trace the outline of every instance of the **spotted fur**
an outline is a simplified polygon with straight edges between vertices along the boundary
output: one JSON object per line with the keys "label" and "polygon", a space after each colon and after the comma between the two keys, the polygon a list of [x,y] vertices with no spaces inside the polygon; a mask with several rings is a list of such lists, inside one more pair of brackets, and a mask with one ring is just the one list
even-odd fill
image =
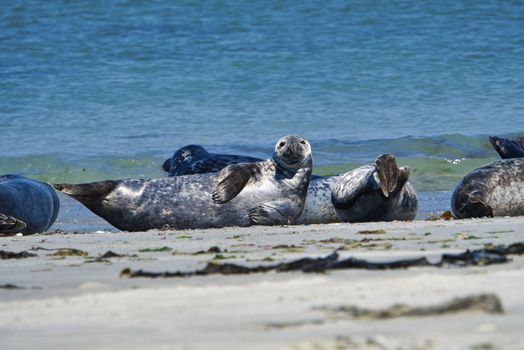
{"label": "spotted fur", "polygon": [[312,170],[311,147],[305,139],[295,136],[286,136],[277,142],[272,159],[255,163],[230,165],[217,173],[213,173],[179,176],[152,180],[136,179],[98,182],[89,184],[56,184],[56,188],[78,200],[96,214],[100,216],[119,229],[130,231],[140,231],[162,227],[166,225],[178,229],[189,229],[234,226],[249,226],[254,224],[273,225],[294,223],[301,213],[303,209]]}
{"label": "spotted fur", "polygon": [[[384,176],[382,181],[376,177],[377,169],[392,166],[388,174],[396,175],[396,163],[390,161],[383,164],[377,164],[366,166],[341,174],[333,176],[312,176],[303,212],[295,223],[300,224],[330,223],[346,221],[411,220],[415,218],[418,205],[417,195],[412,185],[405,181],[395,188],[383,183],[390,179]],[[174,176],[192,174],[200,174],[218,171],[229,165],[234,164],[253,161],[251,157],[243,156],[210,153],[201,146],[195,145],[190,145],[181,148],[169,159],[164,162],[163,169],[168,172],[168,176]],[[384,193],[393,192],[389,199]],[[385,157],[381,156],[376,159],[381,161]],[[360,198],[360,200],[353,202],[354,197]],[[255,157],[255,161],[261,161]]]}
{"label": "spotted fur", "polygon": [[524,215],[524,158],[517,158],[513,159],[504,159],[476,169],[467,174],[455,189],[452,198],[451,203],[452,211],[455,217],[460,218],[507,216],[515,216]]}

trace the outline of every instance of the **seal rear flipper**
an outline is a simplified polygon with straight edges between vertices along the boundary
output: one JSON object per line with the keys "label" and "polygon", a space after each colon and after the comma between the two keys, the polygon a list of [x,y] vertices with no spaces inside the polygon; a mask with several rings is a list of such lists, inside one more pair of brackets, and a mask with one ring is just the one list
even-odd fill
{"label": "seal rear flipper", "polygon": [[513,140],[505,138],[502,138],[494,136],[489,137],[490,142],[502,159],[520,158],[524,157],[524,146],[522,140],[520,139]]}
{"label": "seal rear flipper", "polygon": [[484,201],[480,199],[478,195],[467,190],[460,186],[458,186],[455,190],[452,196],[451,205],[452,212],[454,217],[460,219],[471,218],[494,217],[493,208]]}
{"label": "seal rear flipper", "polygon": [[254,164],[244,163],[231,165],[223,169],[218,175],[219,181],[212,193],[213,202],[219,204],[223,204],[228,202],[234,198],[241,192],[252,176],[252,171]]}
{"label": "seal rear flipper", "polygon": [[250,220],[255,224],[262,225],[279,225],[292,224],[292,220],[290,216],[285,215],[285,206],[277,202],[272,203],[261,203],[249,209],[248,215]]}
{"label": "seal rear flipper", "polygon": [[376,171],[374,175],[375,179],[380,186],[383,194],[387,198],[390,194],[397,186],[400,171],[396,163],[396,160],[394,156],[387,154],[382,154],[376,159],[375,164]]}
{"label": "seal rear flipper", "polygon": [[24,229],[27,226],[26,223],[11,216],[10,216],[0,213],[0,233],[17,233]]}
{"label": "seal rear flipper", "polygon": [[75,197],[82,197],[99,198],[107,196],[117,185],[117,181],[109,180],[104,181],[82,184],[53,184],[54,188],[70,196]]}

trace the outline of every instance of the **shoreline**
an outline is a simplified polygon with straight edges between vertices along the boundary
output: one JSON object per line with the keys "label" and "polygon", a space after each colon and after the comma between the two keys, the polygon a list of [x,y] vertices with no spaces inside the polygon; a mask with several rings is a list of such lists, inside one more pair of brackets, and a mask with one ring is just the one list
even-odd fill
{"label": "shoreline", "polygon": [[[524,302],[520,296],[524,286],[524,256],[512,255],[508,263],[470,267],[418,267],[396,270],[373,270],[353,269],[328,271],[324,273],[274,272],[240,275],[213,275],[182,278],[120,278],[121,272],[126,268],[156,272],[197,270],[212,261],[218,264],[232,263],[247,266],[270,265],[306,257],[324,257],[337,250],[341,258],[353,257],[378,262],[406,258],[424,257],[433,262],[445,253],[459,253],[469,249],[481,249],[485,244],[504,245],[524,241],[521,231],[524,224],[524,217],[509,218],[289,226],[258,226],[186,231],[106,232],[83,234],[50,234],[1,238],[1,249],[14,252],[27,251],[38,256],[24,259],[1,260],[0,285],[11,284],[25,289],[0,289],[0,331],[5,349],[23,349],[36,346],[45,350],[58,347],[129,349],[149,348],[154,349],[247,349],[376,349],[380,348],[455,349],[473,348],[492,349],[524,349],[524,338],[521,334],[521,322],[524,318]],[[412,307],[437,306],[459,297],[470,297],[483,294],[493,295],[501,301],[504,314],[492,314],[476,310],[421,317],[408,316],[389,319],[360,319],[328,313],[325,308],[347,306],[377,311],[399,303]],[[60,248],[73,248],[85,253],[80,255],[58,254]],[[96,259],[109,251],[127,256]]]}

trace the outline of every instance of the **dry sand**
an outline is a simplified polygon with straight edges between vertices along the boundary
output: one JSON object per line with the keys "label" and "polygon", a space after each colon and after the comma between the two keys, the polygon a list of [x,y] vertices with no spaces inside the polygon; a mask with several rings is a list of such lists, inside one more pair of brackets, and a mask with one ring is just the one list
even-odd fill
{"label": "dry sand", "polygon": [[[0,238],[0,250],[14,252],[27,251],[38,255],[32,258],[0,260],[0,285],[14,285],[22,289],[0,289],[0,349],[215,349],[524,349],[524,256],[512,255],[510,263],[472,267],[421,267],[397,270],[374,271],[359,269],[329,271],[325,273],[277,272],[243,275],[214,275],[183,278],[120,278],[123,268],[140,269],[156,272],[200,269],[211,260],[221,263],[231,262],[251,266],[262,264],[268,265],[300,258],[326,256],[341,246],[340,258],[355,257],[378,261],[425,256],[436,262],[443,253],[457,253],[469,249],[478,249],[489,243],[506,245],[524,241],[524,217],[454,221],[434,221],[270,227],[228,228],[215,230],[127,232],[97,232],[89,234],[55,234]],[[348,314],[329,312],[329,308],[348,306],[379,310],[401,303],[411,307],[438,306],[455,298],[491,293],[500,299],[505,313],[497,314],[473,310],[429,316],[408,316],[379,319],[355,318]],[[74,248],[87,252],[88,256],[53,256],[59,248]],[[130,256],[95,260],[109,250]],[[223,253],[192,254],[215,246]]]}

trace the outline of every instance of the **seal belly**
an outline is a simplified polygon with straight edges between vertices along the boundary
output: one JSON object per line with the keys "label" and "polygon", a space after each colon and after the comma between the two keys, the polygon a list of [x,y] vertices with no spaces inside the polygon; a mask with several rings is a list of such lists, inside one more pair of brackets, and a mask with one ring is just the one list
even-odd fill
{"label": "seal belly", "polygon": [[316,176],[311,179],[303,211],[296,223],[299,224],[317,224],[341,222],[332,203],[331,196],[332,187],[341,175],[325,177]]}

